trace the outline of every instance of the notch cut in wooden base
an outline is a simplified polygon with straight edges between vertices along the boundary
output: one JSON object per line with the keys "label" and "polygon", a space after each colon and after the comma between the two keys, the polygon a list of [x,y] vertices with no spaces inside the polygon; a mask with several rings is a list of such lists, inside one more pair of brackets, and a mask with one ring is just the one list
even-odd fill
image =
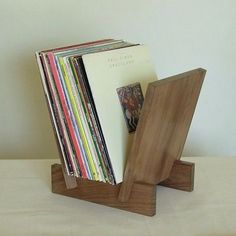
{"label": "notch cut in wooden base", "polygon": [[[55,164],[51,166],[52,176],[52,192],[55,193],[79,199],[120,209],[124,210],[149,216],[152,216],[156,214],[156,185],[152,185],[143,183],[134,183],[133,185],[131,194],[129,200],[125,202],[120,202],[118,199],[120,188],[122,184],[114,185],[109,184],[80,178],[75,178],[77,183],[77,187],[73,188],[67,189],[63,174],[63,172],[60,164]],[[169,187],[186,191],[192,191],[193,189],[194,164],[192,163],[180,161],[175,161],[169,178],[159,184]]]}

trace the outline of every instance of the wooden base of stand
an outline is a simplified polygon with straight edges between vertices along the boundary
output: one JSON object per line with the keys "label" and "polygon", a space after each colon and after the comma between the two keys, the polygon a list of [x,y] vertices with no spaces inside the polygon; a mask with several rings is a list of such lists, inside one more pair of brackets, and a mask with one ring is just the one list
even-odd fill
{"label": "wooden base of stand", "polygon": [[[88,180],[80,178],[76,178],[77,186],[73,188],[69,189],[66,186],[65,180],[64,178],[62,169],[60,164],[55,164],[51,166],[52,174],[52,192],[66,196],[75,198],[120,209],[145,215],[152,216],[156,214],[156,185],[145,184],[141,183],[134,183],[130,197],[127,202],[119,202],[118,197],[119,193],[122,183],[118,185],[114,185],[93,181]],[[173,166],[170,177],[166,180],[161,183],[161,185],[182,190],[189,191],[193,191],[193,184],[194,180],[193,176],[194,170],[194,164],[180,161],[176,161]]]}
{"label": "wooden base of stand", "polygon": [[77,187],[72,189],[67,189],[62,172],[61,165],[55,163],[52,167],[52,192],[63,195],[91,202],[104,205],[121,209],[150,216],[155,215],[156,209],[156,190],[155,186],[138,183],[135,183],[129,200],[126,202],[119,202],[118,197],[121,185],[122,184],[115,185],[94,181],[84,179],[80,178],[76,178],[77,182]]}

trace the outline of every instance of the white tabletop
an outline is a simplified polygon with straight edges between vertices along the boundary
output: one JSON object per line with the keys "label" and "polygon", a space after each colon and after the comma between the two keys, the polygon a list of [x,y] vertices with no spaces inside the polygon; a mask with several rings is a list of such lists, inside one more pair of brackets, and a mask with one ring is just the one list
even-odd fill
{"label": "white tabletop", "polygon": [[196,157],[182,159],[196,162],[195,185],[195,190],[190,193],[180,191],[159,186],[157,188],[157,215],[153,217],[148,217],[79,200],[58,195],[51,193],[50,178],[50,165],[59,160],[0,160],[0,236],[19,235],[29,236],[44,235],[62,236],[67,235],[73,236],[86,235],[100,235],[104,236],[109,235],[133,235],[137,236],[154,235],[165,235],[169,236],[174,235],[188,235],[219,236],[236,235],[236,158],[218,158]]}

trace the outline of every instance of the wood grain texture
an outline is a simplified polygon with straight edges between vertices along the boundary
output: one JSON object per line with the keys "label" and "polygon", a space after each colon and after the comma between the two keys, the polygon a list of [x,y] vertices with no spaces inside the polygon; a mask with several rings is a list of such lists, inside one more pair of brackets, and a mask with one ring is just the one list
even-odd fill
{"label": "wood grain texture", "polygon": [[113,185],[109,184],[80,178],[76,178],[77,182],[77,187],[72,189],[67,189],[64,179],[62,170],[61,165],[57,164],[53,164],[51,168],[52,174],[52,192],[54,193],[61,194],[66,196],[75,198],[112,207],[149,216],[155,215],[156,211],[156,186],[148,184],[136,183],[134,185],[130,197],[128,201],[123,203],[118,201],[118,196],[121,184],[117,185]]}
{"label": "wood grain texture", "polygon": [[170,175],[167,179],[159,183],[159,185],[161,185],[167,187],[185,191],[189,191],[189,192],[193,191],[194,187],[194,171],[195,167],[194,163],[184,161],[176,160],[171,170]]}
{"label": "wood grain texture", "polygon": [[126,165],[123,183],[119,195],[119,200],[123,202],[128,200],[134,183],[139,182],[151,184],[157,184],[163,181],[169,177],[174,161],[180,159],[185,142],[197,102],[206,71],[203,69],[198,69],[157,81],[149,84],[143,106],[138,125],[135,134],[131,150]]}

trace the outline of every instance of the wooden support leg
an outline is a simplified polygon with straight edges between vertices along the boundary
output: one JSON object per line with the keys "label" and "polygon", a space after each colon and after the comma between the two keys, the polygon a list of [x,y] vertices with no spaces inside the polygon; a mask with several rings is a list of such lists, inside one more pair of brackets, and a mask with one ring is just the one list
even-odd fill
{"label": "wooden support leg", "polygon": [[158,184],[167,187],[185,191],[189,191],[189,192],[193,191],[194,187],[194,163],[187,162],[178,160],[176,161],[175,161],[170,174],[169,178]]}

